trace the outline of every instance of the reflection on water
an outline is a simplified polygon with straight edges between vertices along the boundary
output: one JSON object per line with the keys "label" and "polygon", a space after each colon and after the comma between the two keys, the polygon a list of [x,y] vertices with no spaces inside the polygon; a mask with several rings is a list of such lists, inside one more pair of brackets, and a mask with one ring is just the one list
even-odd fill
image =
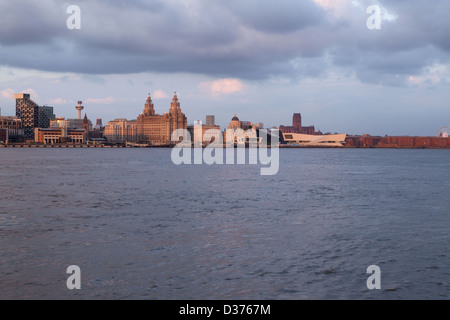
{"label": "reflection on water", "polygon": [[[170,159],[170,149],[2,149],[0,153],[0,298],[96,299],[321,299],[446,299],[450,293],[449,249],[450,203],[448,192],[450,185],[450,150],[330,150],[306,149],[280,150],[280,170],[276,176],[260,176],[260,165],[194,165],[174,166]],[[66,289],[66,268],[73,264],[80,266],[82,273],[82,290],[76,292]],[[368,291],[366,268],[374,264],[380,266],[382,273],[382,289],[377,291]]]}

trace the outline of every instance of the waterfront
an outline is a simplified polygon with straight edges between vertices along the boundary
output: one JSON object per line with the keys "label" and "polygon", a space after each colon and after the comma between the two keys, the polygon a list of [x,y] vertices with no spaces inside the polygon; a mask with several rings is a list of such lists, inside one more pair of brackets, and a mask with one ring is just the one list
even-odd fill
{"label": "waterfront", "polygon": [[[449,150],[325,149],[280,149],[280,169],[276,176],[260,176],[259,165],[208,166],[204,165],[172,165],[169,149],[29,149],[5,148],[0,151],[0,246],[0,298],[97,299],[448,299],[450,292],[450,215],[450,175]],[[66,267],[74,263],[82,269],[82,291],[69,291],[66,287]],[[373,263],[381,267],[382,290],[368,291],[366,268]]]}

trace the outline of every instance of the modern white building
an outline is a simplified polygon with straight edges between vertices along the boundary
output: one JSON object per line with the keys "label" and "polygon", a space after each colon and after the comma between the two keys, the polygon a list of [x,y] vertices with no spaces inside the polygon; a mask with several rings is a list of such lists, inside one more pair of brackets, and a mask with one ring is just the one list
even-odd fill
{"label": "modern white building", "polygon": [[307,147],[343,147],[345,143],[346,134],[317,135],[312,135],[291,133],[283,133],[283,137],[285,142],[289,145],[303,146]]}

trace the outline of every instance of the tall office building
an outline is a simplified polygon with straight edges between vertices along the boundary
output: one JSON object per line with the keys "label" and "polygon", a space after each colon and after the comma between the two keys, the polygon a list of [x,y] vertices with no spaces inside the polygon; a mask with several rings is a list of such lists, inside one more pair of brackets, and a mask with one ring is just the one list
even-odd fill
{"label": "tall office building", "polygon": [[24,133],[25,139],[34,139],[34,128],[39,127],[39,106],[34,101],[30,99],[30,94],[24,93],[16,94],[13,96],[16,100],[16,117],[22,120],[22,124],[24,129]]}
{"label": "tall office building", "polygon": [[38,127],[43,128],[49,128],[50,126],[50,121],[54,120],[57,118],[55,116],[53,107],[47,106],[40,106],[38,110]]}
{"label": "tall office building", "polygon": [[25,139],[30,140],[34,139],[35,128],[50,128],[50,121],[55,120],[55,116],[53,112],[53,107],[47,106],[40,106],[30,98],[30,94],[24,93],[16,94],[13,96],[16,100],[16,117],[21,119],[24,131],[24,135]]}

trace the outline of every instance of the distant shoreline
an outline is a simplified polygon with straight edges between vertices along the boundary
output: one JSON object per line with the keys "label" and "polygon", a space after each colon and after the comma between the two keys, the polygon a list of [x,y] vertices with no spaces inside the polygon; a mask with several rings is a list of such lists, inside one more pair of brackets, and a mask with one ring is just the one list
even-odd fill
{"label": "distant shoreline", "polygon": [[[117,144],[118,145],[91,144],[93,145],[81,144],[52,144],[52,145],[17,143],[8,144],[0,144],[0,148],[27,148],[25,149],[33,148],[33,149],[37,148],[41,149],[44,148],[48,149],[61,148],[80,149],[93,148],[104,148],[108,149],[115,148],[124,148],[128,149],[145,148],[173,148],[173,145],[145,146],[129,146]],[[340,147],[332,146],[310,146],[288,145],[280,145],[279,148],[282,149],[436,149],[434,150],[445,149],[450,150],[450,147],[424,146],[355,146],[344,146]],[[270,144],[266,148],[271,148]]]}

